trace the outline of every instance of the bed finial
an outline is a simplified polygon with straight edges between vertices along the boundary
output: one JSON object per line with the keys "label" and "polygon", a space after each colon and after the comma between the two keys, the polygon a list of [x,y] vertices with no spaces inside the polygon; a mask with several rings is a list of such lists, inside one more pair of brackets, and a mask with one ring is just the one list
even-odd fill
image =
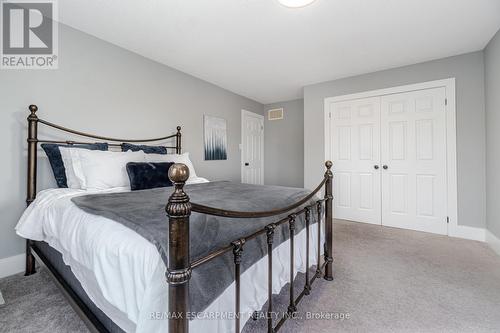
{"label": "bed finial", "polygon": [[179,132],[181,131],[181,126],[177,126],[176,128],[178,133]]}
{"label": "bed finial", "polygon": [[328,160],[325,162],[326,169],[327,168],[329,171],[333,165],[332,161]]}
{"label": "bed finial", "polygon": [[30,111],[33,116],[38,110],[38,107],[35,105],[30,105],[29,108]]}
{"label": "bed finial", "polygon": [[177,164],[172,165],[169,169],[168,175],[170,180],[175,184],[176,183],[185,183],[189,177],[189,169],[185,164],[179,163],[175,163]]}

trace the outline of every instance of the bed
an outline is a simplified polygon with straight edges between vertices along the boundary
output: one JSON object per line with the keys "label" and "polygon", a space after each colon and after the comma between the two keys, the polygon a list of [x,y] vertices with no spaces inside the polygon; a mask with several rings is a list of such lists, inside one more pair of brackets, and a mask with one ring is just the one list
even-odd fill
{"label": "bed", "polygon": [[[323,180],[314,191],[210,181],[198,177],[189,177],[189,168],[184,164],[173,164],[168,171],[173,187],[133,192],[122,189],[91,191],[64,188],[44,190],[37,194],[37,147],[39,143],[82,144],[86,142],[45,140],[38,139],[38,126],[42,124],[62,131],[119,146],[125,142],[146,143],[173,139],[176,145],[164,146],[181,154],[181,127],[175,134],[160,138],[141,140],[126,140],[93,135],[69,129],[38,118],[36,106],[31,105],[28,120],[28,159],[27,208],[16,228],[19,235],[27,239],[26,276],[35,273],[35,255],[48,268],[93,330],[101,332],[145,332],[158,331],[181,332],[239,332],[246,321],[267,302],[266,315],[269,333],[278,331],[286,320],[297,311],[297,306],[303,297],[308,296],[315,278],[333,279],[332,238],[332,183],[331,162],[327,162]],[[298,289],[293,283],[289,284],[290,300],[287,313],[277,318],[273,314],[273,303],[267,301],[293,279],[299,271],[306,274],[305,284]],[[318,199],[318,194],[324,187],[324,196]],[[312,275],[309,268],[314,265],[316,269]]]}

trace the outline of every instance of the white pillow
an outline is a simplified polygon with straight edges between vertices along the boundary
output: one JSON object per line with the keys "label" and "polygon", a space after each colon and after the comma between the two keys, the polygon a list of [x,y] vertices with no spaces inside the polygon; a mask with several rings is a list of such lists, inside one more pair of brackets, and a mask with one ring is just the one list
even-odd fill
{"label": "white pillow", "polygon": [[65,172],[67,180],[67,184],[68,188],[73,189],[82,189],[83,184],[80,181],[75,174],[73,166],[73,160],[71,152],[73,150],[79,149],[80,148],[63,147],[59,147],[60,152],[63,163],[65,168]]}
{"label": "white pillow", "polygon": [[102,151],[77,149],[70,150],[74,174],[82,186],[82,189],[95,190],[100,190],[114,188],[130,188],[130,183],[126,168],[127,163],[132,162],[145,162],[145,153],[141,151],[134,152],[130,151],[124,152]]}
{"label": "white pillow", "polygon": [[189,154],[188,152],[181,154],[145,154],[147,162],[156,163],[166,162],[181,163],[185,164],[188,168],[190,172],[188,181],[198,177],[197,176],[193,164],[189,158]]}

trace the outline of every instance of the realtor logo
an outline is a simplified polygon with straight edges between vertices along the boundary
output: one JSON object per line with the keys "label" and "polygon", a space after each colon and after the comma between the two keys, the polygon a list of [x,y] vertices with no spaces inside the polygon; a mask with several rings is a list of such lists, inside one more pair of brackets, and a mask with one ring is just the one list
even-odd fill
{"label": "realtor logo", "polygon": [[0,0],[1,8],[0,16],[1,20],[1,69],[56,69],[58,64],[57,47],[58,42],[56,17],[57,11],[56,3],[51,0],[32,0],[28,1],[24,0]]}

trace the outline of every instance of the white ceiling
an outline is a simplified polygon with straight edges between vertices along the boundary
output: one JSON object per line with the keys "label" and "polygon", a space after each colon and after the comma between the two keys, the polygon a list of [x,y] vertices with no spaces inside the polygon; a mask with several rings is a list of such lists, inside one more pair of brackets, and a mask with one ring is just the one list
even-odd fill
{"label": "white ceiling", "polygon": [[299,9],[288,9],[278,4],[276,0],[73,0],[59,2],[61,21],[70,26],[177,69],[263,103],[287,100],[302,97],[302,88],[306,85],[483,49],[500,26],[500,0],[318,0],[310,6]]}

